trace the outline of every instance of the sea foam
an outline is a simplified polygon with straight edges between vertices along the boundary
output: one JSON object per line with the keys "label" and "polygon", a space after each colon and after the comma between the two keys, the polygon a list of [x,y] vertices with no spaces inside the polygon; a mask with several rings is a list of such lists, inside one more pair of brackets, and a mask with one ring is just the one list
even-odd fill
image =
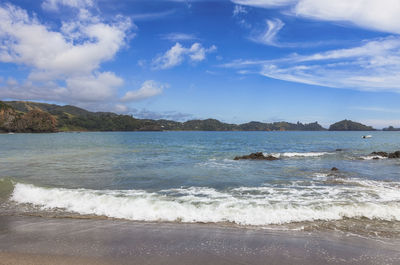
{"label": "sea foam", "polygon": [[285,157],[289,158],[296,157],[318,157],[330,154],[332,153],[326,152],[285,152],[283,153],[272,153],[271,155],[275,157]]}
{"label": "sea foam", "polygon": [[344,218],[363,218],[400,221],[400,183],[389,183],[356,179],[348,179],[346,185],[332,186],[304,186],[300,183],[294,182],[291,186],[285,187],[274,186],[252,187],[242,187],[221,191],[212,188],[198,187],[193,187],[163,190],[156,192],[150,192],[142,190],[104,190],[45,188],[28,184],[16,183],[11,199],[18,203],[28,203],[40,207],[44,210],[64,209],[65,211],[88,215],[95,215],[140,221],[156,221],[201,222],[209,223],[230,222],[242,225],[262,225],[321,220],[340,220]]}

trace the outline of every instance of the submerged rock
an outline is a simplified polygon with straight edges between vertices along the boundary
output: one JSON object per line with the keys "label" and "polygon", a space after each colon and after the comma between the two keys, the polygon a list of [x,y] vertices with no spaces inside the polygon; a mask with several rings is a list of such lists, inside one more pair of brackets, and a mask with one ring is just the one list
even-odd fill
{"label": "submerged rock", "polygon": [[250,155],[238,156],[235,157],[234,160],[266,160],[273,161],[271,160],[276,160],[280,159],[271,155],[269,155],[265,156],[262,152],[257,152],[255,153],[251,153]]}
{"label": "submerged rock", "polygon": [[331,171],[338,171],[339,169],[335,167],[332,167]]}

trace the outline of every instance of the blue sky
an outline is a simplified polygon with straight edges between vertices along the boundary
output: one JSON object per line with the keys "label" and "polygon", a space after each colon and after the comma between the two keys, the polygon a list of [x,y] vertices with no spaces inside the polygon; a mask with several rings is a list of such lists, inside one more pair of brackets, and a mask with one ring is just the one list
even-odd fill
{"label": "blue sky", "polygon": [[396,0],[223,0],[217,1],[187,0],[121,1],[99,0],[15,0],[0,2],[0,99],[26,100],[75,105],[94,111],[110,111],[129,114],[141,118],[164,118],[178,120],[214,118],[227,122],[240,123],[254,120],[268,122],[285,120],[292,122],[319,122],[325,126],[346,118],[362,122],[380,128],[390,125],[400,127],[400,2]]}

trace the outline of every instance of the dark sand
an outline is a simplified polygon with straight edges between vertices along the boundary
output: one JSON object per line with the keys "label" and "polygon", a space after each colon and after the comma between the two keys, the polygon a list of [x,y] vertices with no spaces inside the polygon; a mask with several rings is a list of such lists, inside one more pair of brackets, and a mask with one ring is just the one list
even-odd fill
{"label": "dark sand", "polygon": [[113,220],[71,219],[13,216],[0,216],[0,264],[32,265],[65,264],[173,264],[177,265],[198,264],[312,264],[400,264],[400,242],[393,240],[383,242],[371,239],[349,236],[334,232],[324,233],[316,233],[257,230],[228,227],[221,227],[214,225],[158,223],[141,223]]}

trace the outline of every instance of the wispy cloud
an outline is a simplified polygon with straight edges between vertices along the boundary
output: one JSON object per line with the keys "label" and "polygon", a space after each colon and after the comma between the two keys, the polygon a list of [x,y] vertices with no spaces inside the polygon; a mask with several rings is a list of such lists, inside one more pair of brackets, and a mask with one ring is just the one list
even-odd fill
{"label": "wispy cloud", "polygon": [[400,113],[400,109],[387,108],[381,107],[377,107],[371,106],[373,107],[367,106],[368,107],[358,106],[353,106],[355,107],[350,107],[350,109],[365,111],[371,112],[375,112],[392,113]]}
{"label": "wispy cloud", "polygon": [[44,0],[41,5],[43,9],[47,10],[58,11],[60,7],[69,7],[81,9],[84,8],[89,8],[94,6],[95,4],[93,0]]}
{"label": "wispy cloud", "polygon": [[177,43],[163,54],[155,58],[152,63],[154,69],[167,69],[182,64],[186,60],[192,62],[198,62],[202,61],[206,58],[206,54],[213,52],[218,48],[214,44],[208,48],[204,48],[200,43],[195,43],[191,45],[191,46],[187,48],[183,46],[179,43]]}
{"label": "wispy cloud", "polygon": [[280,46],[277,42],[277,35],[282,28],[283,28],[285,24],[279,19],[276,19],[272,20],[266,20],[266,29],[260,34],[254,35],[256,36],[251,36],[249,39],[255,42],[267,45],[274,46]]}
{"label": "wispy cloud", "polygon": [[394,126],[395,128],[399,128],[400,126],[400,119],[365,119],[361,120],[358,120],[362,123],[367,125],[372,126],[375,128],[380,129],[385,128],[383,127]]}
{"label": "wispy cloud", "polygon": [[250,6],[255,7],[270,8],[274,8],[288,5],[297,1],[295,0],[232,0],[235,4],[242,5]]}
{"label": "wispy cloud", "polygon": [[162,19],[170,16],[174,14],[177,11],[174,9],[169,9],[171,10],[167,10],[159,12],[143,13],[133,14],[132,17],[134,21],[146,21],[151,20]]}
{"label": "wispy cloud", "polygon": [[130,112],[134,117],[144,119],[156,119],[154,120],[164,119],[178,121],[185,121],[191,119],[193,119],[194,116],[191,114],[184,113],[176,111],[162,111],[160,112],[152,111],[145,109],[138,110],[136,109],[132,109],[134,110],[130,110]]}
{"label": "wispy cloud", "polygon": [[160,35],[161,39],[167,40],[175,42],[180,41],[191,41],[200,39],[194,34],[191,34],[174,32],[172,33],[164,34]]}
{"label": "wispy cloud", "polygon": [[259,69],[260,74],[270,78],[321,86],[362,90],[371,91],[390,91],[400,93],[400,37],[391,36],[390,37],[366,41],[361,45],[353,48],[331,50],[323,52],[306,55],[301,55],[295,54],[276,60],[239,60],[223,65],[225,67],[244,69]]}

